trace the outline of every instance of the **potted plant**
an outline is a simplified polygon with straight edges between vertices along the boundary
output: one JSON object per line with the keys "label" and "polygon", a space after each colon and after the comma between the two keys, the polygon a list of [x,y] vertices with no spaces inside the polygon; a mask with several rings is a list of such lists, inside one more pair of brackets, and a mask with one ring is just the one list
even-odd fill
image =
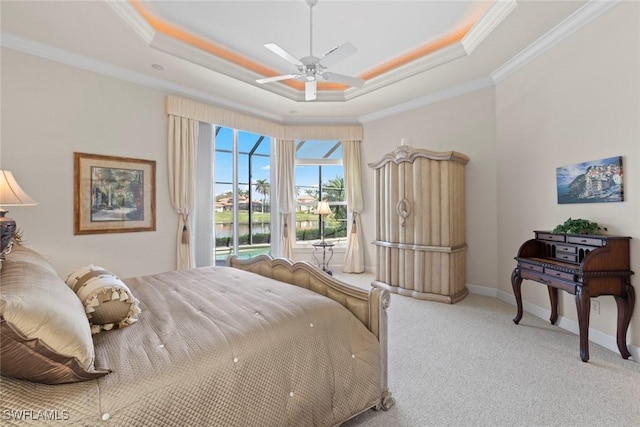
{"label": "potted plant", "polygon": [[603,231],[607,231],[607,227],[601,227],[598,223],[594,222],[584,219],[574,219],[570,218],[562,224],[557,225],[552,231],[553,234],[581,234],[600,235]]}

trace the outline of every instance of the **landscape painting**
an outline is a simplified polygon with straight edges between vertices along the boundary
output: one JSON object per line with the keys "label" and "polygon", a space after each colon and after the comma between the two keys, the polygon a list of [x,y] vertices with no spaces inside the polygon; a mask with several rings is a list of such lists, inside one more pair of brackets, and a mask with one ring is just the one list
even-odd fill
{"label": "landscape painting", "polygon": [[622,157],[618,156],[556,168],[557,184],[557,198],[559,204],[587,203],[620,202],[624,200],[623,191],[623,172]]}
{"label": "landscape painting", "polygon": [[91,194],[92,200],[91,221],[123,221],[144,220],[144,196],[143,192],[144,174],[143,169],[131,169],[100,167],[91,167]]}
{"label": "landscape painting", "polygon": [[155,161],[74,152],[74,233],[79,234],[148,231],[155,231]]}

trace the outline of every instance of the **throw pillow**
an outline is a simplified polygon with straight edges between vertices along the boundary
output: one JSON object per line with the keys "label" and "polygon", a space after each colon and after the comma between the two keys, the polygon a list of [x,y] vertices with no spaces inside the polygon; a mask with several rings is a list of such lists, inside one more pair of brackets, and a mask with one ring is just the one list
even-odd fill
{"label": "throw pillow", "polygon": [[51,265],[39,254],[21,245],[14,244],[12,252],[7,255],[0,273],[0,344],[2,352],[1,374],[10,377],[49,384],[57,384],[82,381],[96,378],[106,375],[109,371],[94,368],[95,353],[90,329],[83,307],[77,297],[57,274]]}
{"label": "throw pillow", "polygon": [[66,280],[67,285],[77,294],[85,308],[86,314],[90,324],[92,334],[98,333],[104,330],[118,329],[135,323],[140,312],[139,302],[132,294],[128,287],[115,275],[101,267],[90,265],[77,270],[69,275]]}

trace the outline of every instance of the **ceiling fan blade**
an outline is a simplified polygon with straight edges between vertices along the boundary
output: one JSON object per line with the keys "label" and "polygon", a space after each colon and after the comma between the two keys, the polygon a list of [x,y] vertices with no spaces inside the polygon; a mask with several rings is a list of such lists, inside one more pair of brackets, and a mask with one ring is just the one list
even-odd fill
{"label": "ceiling fan blade", "polygon": [[291,79],[296,78],[301,76],[298,74],[286,74],[288,75],[283,75],[265,78],[259,79],[256,80],[256,82],[261,84],[280,81],[283,80]]}
{"label": "ceiling fan blade", "polygon": [[264,45],[264,46],[271,51],[282,58],[291,63],[297,66],[303,66],[303,64],[300,60],[296,58],[291,54],[276,44],[274,43],[268,43]]}
{"label": "ceiling fan blade", "polygon": [[330,72],[323,72],[323,78],[328,81],[332,82],[343,83],[353,87],[361,87],[365,84],[365,80],[358,78]]}
{"label": "ceiling fan blade", "polygon": [[306,81],[305,84],[305,101],[315,100],[316,98],[317,90],[316,92],[317,87],[317,83],[315,79],[311,81]]}
{"label": "ceiling fan blade", "polygon": [[337,46],[325,53],[319,62],[325,68],[330,66],[352,55],[357,52],[357,49],[349,42],[344,43],[344,44]]}

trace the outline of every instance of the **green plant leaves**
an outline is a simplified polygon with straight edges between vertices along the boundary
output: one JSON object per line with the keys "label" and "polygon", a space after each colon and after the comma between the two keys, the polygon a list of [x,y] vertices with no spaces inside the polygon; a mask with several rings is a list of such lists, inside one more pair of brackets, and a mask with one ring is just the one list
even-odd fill
{"label": "green plant leaves", "polygon": [[563,233],[572,234],[590,234],[597,235],[602,234],[602,231],[607,231],[606,227],[601,227],[598,223],[594,222],[584,219],[574,219],[570,218],[562,224],[556,226],[552,231],[552,233],[557,234]]}

